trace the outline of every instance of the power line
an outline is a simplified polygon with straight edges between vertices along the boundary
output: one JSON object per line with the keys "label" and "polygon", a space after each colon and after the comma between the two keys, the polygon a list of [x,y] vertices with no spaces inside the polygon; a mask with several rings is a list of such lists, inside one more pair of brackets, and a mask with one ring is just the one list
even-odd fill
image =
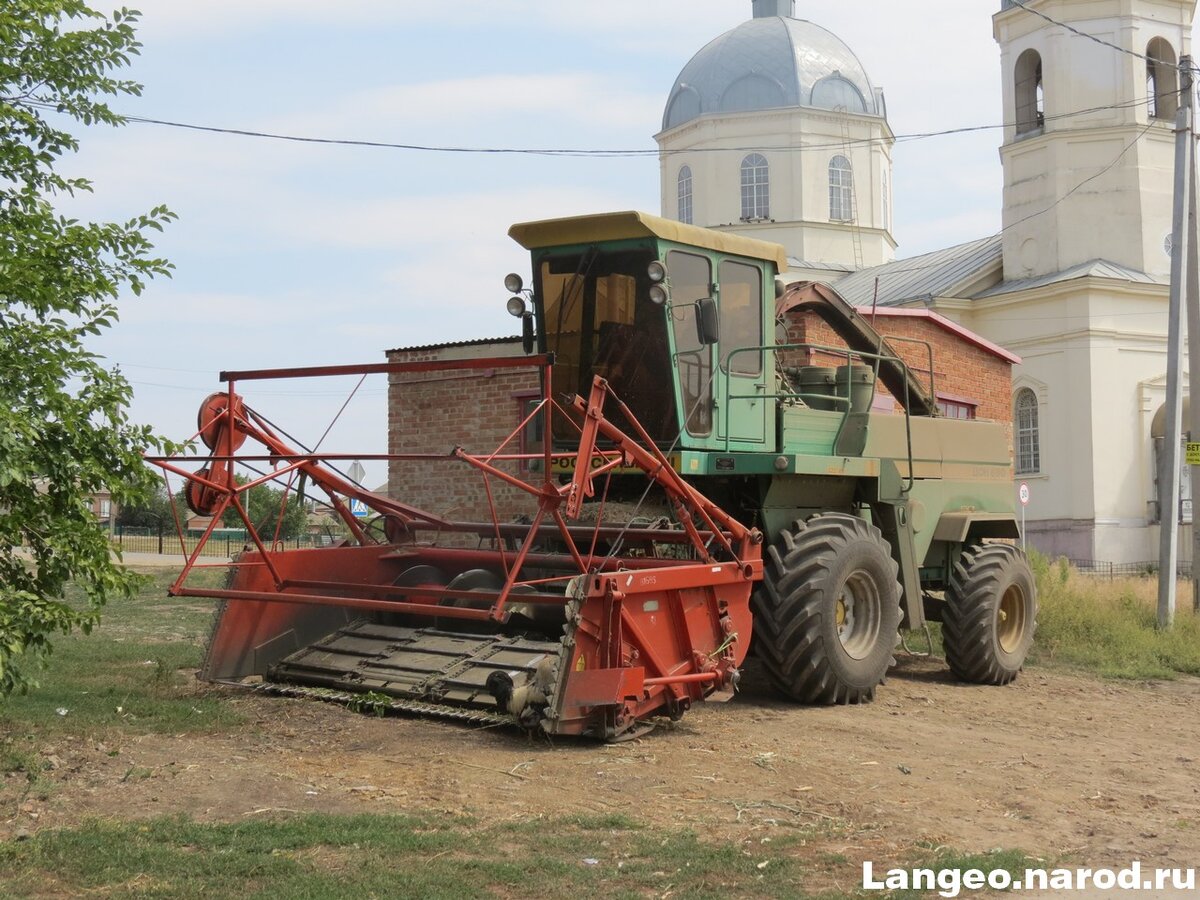
{"label": "power line", "polygon": [[[1150,123],[1128,142],[1111,162],[1102,169],[1082,180],[1044,209],[1035,212],[1007,225],[990,235],[977,241],[998,237],[1018,226],[1052,211],[1085,186],[1113,169],[1154,125]],[[892,269],[878,276],[884,278],[894,275],[918,273],[938,269],[943,266],[931,264],[929,265]],[[859,271],[870,272],[871,268]]]}
{"label": "power line", "polygon": [[[1025,0],[1008,0],[1012,5],[1051,24],[1058,26],[1078,36],[1114,50],[1157,65],[1168,65],[1172,68],[1182,71],[1185,67],[1181,64],[1169,64],[1164,60],[1159,60],[1107,41],[1095,35],[1083,31],[1067,23],[1057,20],[1041,11],[1030,8]],[[1191,70],[1198,71],[1194,65]]]}
{"label": "power line", "polygon": [[[345,391],[283,391],[255,390],[255,396],[264,396],[310,398],[338,398],[345,397]],[[133,385],[163,389],[185,391],[191,393],[205,389],[204,386],[186,385],[127,379]],[[388,393],[387,389],[358,391],[357,396],[384,396]]]}
{"label": "power line", "polygon": [[1080,182],[1058,199],[1050,206],[1045,209],[1027,216],[1002,228],[998,234],[1002,234],[1007,231],[1032,219],[1048,213],[1070,197],[1087,184],[1105,174],[1117,165],[1145,134],[1154,126],[1150,123],[1131,139],[1113,160],[1103,169]]}
{"label": "power line", "polygon": [[[475,155],[525,155],[570,158],[637,158],[706,153],[724,153],[760,151],[786,151],[809,152],[843,149],[847,141],[840,141],[818,144],[794,144],[768,147],[750,146],[690,148],[677,150],[645,149],[480,147],[408,143],[346,138],[329,138],[208,125],[148,117],[125,115],[123,119],[129,123],[153,125],[191,131],[305,144],[358,147],[432,153]],[[891,137],[852,138],[847,142],[856,146],[894,143],[899,144],[935,138],[1017,127],[1015,121],[895,135]],[[1044,117],[1046,122],[1072,118],[1102,112],[1149,106],[1155,98],[1147,98],[1066,112]],[[17,101],[22,104],[52,111],[57,111],[56,105],[37,101]]]}

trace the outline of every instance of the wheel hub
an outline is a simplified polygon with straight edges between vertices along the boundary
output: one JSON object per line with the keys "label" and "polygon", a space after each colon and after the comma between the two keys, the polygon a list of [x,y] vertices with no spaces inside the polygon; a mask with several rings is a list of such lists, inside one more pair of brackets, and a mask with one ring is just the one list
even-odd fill
{"label": "wheel hub", "polygon": [[862,659],[869,655],[878,640],[882,613],[880,596],[876,584],[869,574],[857,569],[847,578],[836,604],[835,619],[839,639],[845,652],[854,659]]}
{"label": "wheel hub", "polygon": [[1024,594],[1019,585],[1013,584],[1004,592],[997,607],[996,634],[998,643],[1005,653],[1015,653],[1019,648],[1026,629],[1025,614],[1026,606]]}

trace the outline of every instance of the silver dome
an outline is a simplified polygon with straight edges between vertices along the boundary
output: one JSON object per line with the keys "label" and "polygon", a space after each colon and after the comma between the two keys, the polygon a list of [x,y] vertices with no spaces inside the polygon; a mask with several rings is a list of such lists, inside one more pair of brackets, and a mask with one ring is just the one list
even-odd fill
{"label": "silver dome", "polygon": [[788,107],[843,108],[850,112],[883,117],[882,104],[864,68],[849,47],[835,35],[812,22],[779,16],[753,18],[711,41],[692,58],[679,75],[670,94],[662,122],[665,131],[707,114]]}

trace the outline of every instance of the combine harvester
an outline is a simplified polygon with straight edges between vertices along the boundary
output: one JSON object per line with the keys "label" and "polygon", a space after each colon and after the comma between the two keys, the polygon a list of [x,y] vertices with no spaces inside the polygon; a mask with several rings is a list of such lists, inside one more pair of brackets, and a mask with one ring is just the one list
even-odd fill
{"label": "combine harvester", "polygon": [[[901,628],[922,629],[928,617],[941,620],[948,664],[962,680],[1000,685],[1016,678],[1032,641],[1036,610],[1033,579],[1016,539],[1008,435],[1000,424],[939,418],[933,392],[851,306],[826,286],[804,283],[776,296],[776,275],[787,265],[781,247],[635,213],[619,213],[516,225],[509,233],[532,253],[533,285],[509,275],[509,311],[523,322],[526,357],[221,373],[226,387],[201,405],[196,436],[209,453],[151,459],[168,473],[185,478],[187,505],[213,520],[170,593],[221,600],[201,672],[202,679],[483,723],[504,722],[539,731],[621,741],[645,732],[661,715],[678,719],[695,701],[730,699],[752,641],[770,682],[786,697],[809,703],[865,703],[885,677]],[[310,453],[244,401],[238,386],[266,379],[536,366],[543,396],[509,438],[492,450],[447,446],[445,454],[387,454],[391,466],[441,458],[481,478],[487,503],[473,521],[456,521],[361,488],[333,465],[362,455]],[[351,536],[333,547],[287,550],[254,529],[246,511],[246,492],[271,480],[302,496],[318,489]],[[188,584],[216,524],[230,509],[246,524],[251,547],[233,562],[227,587],[213,590]],[[847,346],[821,347],[775,342],[777,316],[797,309],[819,314]],[[503,522],[491,498],[501,482],[529,496],[529,516]],[[903,408],[899,414],[870,412],[877,383]],[[836,355],[845,365],[787,367],[799,354]],[[629,503],[667,513],[653,528],[628,515]],[[541,430],[540,451],[519,453],[519,434],[533,424]],[[376,515],[368,527],[351,514],[351,502],[366,504]]]}

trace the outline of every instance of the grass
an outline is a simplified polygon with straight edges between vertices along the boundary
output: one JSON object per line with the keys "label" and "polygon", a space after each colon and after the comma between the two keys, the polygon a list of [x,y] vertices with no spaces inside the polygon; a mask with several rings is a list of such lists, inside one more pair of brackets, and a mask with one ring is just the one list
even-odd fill
{"label": "grass", "polygon": [[[1181,603],[1173,629],[1159,630],[1156,626],[1157,581],[1151,578],[1104,581],[1079,574],[1062,560],[1052,563],[1034,554],[1031,559],[1039,585],[1039,626],[1030,662],[1085,670],[1110,678],[1139,679],[1169,679],[1181,674],[1200,675],[1200,617],[1192,614],[1189,603]],[[1180,598],[1190,596],[1190,591],[1180,591]]]}
{"label": "grass", "polygon": [[[0,772],[29,771],[28,746],[35,738],[85,736],[117,731],[129,734],[211,731],[234,724],[239,718],[229,705],[197,688],[189,673],[199,665],[203,643],[212,615],[212,604],[166,597],[166,590],[172,578],[166,573],[156,573],[136,598],[110,604],[100,625],[87,636],[78,633],[57,638],[47,668],[36,675],[40,686],[24,695],[12,696],[0,704]],[[201,579],[220,579],[224,574],[215,571],[198,573]]]}
{"label": "grass", "polygon": [[[1028,661],[1029,665],[1086,672],[1110,679],[1172,679],[1182,675],[1200,675],[1200,618],[1190,610],[1191,585],[1180,584],[1180,603],[1173,629],[1163,631],[1156,627],[1157,578],[1153,577],[1131,577],[1108,580],[1081,574],[1064,560],[1052,561],[1032,550],[1029,557],[1037,581],[1039,612],[1036,636]],[[929,647],[922,632],[903,632],[904,644],[908,650],[924,653]],[[934,657],[944,657],[941,623],[929,622]]]}
{"label": "grass", "polygon": [[143,823],[91,823],[80,828],[39,834],[24,842],[0,844],[0,892],[17,894],[51,885],[65,896],[100,891],[106,896],[171,897],[237,896],[306,898],[371,897],[469,898],[502,896],[555,897],[600,891],[611,897],[644,897],[648,891],[700,898],[797,896],[799,869],[786,842],[773,842],[766,852],[748,852],[735,845],[703,843],[692,833],[645,829],[626,819],[537,820],[519,825],[482,826],[470,819],[420,816],[343,816],[307,815],[281,820],[209,825],[182,819],[161,819]]}
{"label": "grass", "polygon": [[[497,897],[547,898],[592,894],[615,898],[672,897],[725,899],[731,897],[847,897],[846,892],[809,894],[806,884],[829,883],[829,860],[815,860],[811,871],[801,859],[802,839],[777,837],[768,843],[734,844],[702,840],[693,832],[646,827],[624,816],[581,817],[486,825],[465,817],[418,815],[333,816],[313,814],[275,820],[203,825],[182,817],[137,823],[93,822],[74,829],[40,833],[25,841],[0,844],[0,892],[19,895],[35,889],[52,894],[183,898],[219,896],[313,898],[367,897],[474,898]],[[1015,851],[970,855],[919,848],[905,866],[1023,871],[1027,857]],[[923,895],[910,891],[867,895],[857,890],[861,869],[839,863],[851,895],[900,899]]]}

